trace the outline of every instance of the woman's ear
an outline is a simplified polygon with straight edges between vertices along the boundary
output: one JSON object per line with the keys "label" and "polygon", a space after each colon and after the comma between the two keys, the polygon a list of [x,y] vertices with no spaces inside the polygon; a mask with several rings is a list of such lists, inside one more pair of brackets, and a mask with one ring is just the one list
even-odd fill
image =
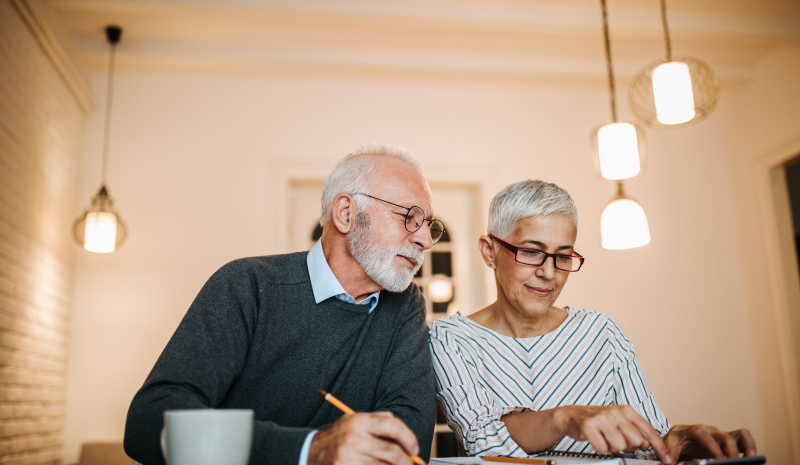
{"label": "woman's ear", "polygon": [[337,230],[342,234],[347,234],[352,228],[357,211],[355,202],[351,195],[346,193],[341,193],[334,199],[331,210],[332,221]]}
{"label": "woman's ear", "polygon": [[479,238],[479,242],[478,246],[482,257],[488,267],[492,268],[496,268],[495,259],[495,250],[494,245],[492,239],[488,236],[484,235]]}

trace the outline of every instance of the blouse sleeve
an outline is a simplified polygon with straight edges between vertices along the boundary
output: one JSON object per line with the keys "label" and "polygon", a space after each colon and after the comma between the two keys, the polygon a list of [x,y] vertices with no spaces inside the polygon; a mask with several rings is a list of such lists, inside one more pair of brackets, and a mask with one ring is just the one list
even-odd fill
{"label": "blouse sleeve", "polygon": [[[670,424],[658,405],[654,395],[650,389],[631,343],[627,340],[628,344],[624,356],[619,359],[619,365],[616,371],[614,395],[614,403],[618,405],[627,404],[648,421],[662,437],[670,430]],[[654,450],[652,448],[645,450],[637,450],[634,454],[637,459],[657,460]]]}
{"label": "blouse sleeve", "polygon": [[437,400],[443,407],[446,414],[448,424],[455,433],[469,456],[486,455],[497,455],[517,457],[527,457],[525,451],[512,439],[501,417],[507,414],[524,411],[525,407],[504,406],[497,403],[488,393],[481,383],[477,368],[470,356],[451,342],[446,342],[435,335],[437,329],[433,327],[431,331],[430,345],[435,375],[437,391]]}

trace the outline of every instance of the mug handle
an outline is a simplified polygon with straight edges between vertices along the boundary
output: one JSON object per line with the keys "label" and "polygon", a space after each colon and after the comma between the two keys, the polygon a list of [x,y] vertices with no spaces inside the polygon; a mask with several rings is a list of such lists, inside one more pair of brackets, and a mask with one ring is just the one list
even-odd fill
{"label": "mug handle", "polygon": [[169,465],[170,460],[168,456],[168,454],[166,442],[166,425],[162,430],[161,434],[160,439],[162,453],[164,456],[165,460]]}

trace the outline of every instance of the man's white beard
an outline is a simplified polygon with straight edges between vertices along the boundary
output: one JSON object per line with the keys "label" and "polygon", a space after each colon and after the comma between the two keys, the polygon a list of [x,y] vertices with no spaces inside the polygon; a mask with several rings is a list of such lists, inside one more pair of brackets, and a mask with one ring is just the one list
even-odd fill
{"label": "man's white beard", "polygon": [[[415,274],[421,266],[424,259],[424,252],[412,246],[388,246],[378,247],[373,244],[370,237],[370,218],[367,212],[362,211],[357,213],[353,228],[347,236],[351,253],[356,260],[371,279],[385,290],[392,292],[402,292],[409,286]],[[395,265],[394,260],[397,255],[401,255],[411,258],[416,261],[416,265],[411,269]]]}

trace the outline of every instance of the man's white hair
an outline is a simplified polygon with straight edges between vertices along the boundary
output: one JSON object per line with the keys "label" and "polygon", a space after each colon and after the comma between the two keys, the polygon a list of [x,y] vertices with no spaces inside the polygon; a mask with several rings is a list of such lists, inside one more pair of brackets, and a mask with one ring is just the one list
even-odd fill
{"label": "man's white hair", "polygon": [[578,228],[578,212],[574,201],[567,191],[553,183],[549,183],[539,180],[526,180],[509,185],[500,191],[493,199],[489,207],[488,233],[500,239],[504,239],[514,233],[518,222],[529,217],[542,216],[557,213],[566,215]]}
{"label": "man's white hair", "polygon": [[[378,144],[367,144],[360,147],[342,159],[336,166],[328,177],[322,192],[321,205],[321,225],[325,226],[331,219],[331,211],[333,202],[340,193],[353,194],[357,192],[369,193],[368,189],[382,157],[392,158],[406,163],[421,172],[423,167],[420,162],[416,160],[411,152],[401,147],[397,146]],[[361,196],[355,196],[357,210],[365,211],[368,198]]]}

